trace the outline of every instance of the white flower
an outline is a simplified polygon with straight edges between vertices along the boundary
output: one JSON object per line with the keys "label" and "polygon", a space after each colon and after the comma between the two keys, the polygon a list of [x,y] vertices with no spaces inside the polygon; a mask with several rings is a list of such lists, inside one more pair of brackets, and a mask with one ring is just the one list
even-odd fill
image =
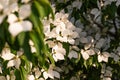
{"label": "white flower", "polygon": [[85,51],[86,50],[90,48],[92,44],[90,43],[86,43],[84,46]]}
{"label": "white flower", "polygon": [[11,24],[17,21],[19,19],[15,16],[17,15],[11,14],[9,14],[7,21],[7,22]]}
{"label": "white flower", "polygon": [[[0,24],[1,24],[3,20],[6,16],[7,15],[8,15],[12,12],[14,12],[18,10],[18,8],[17,1],[15,0],[6,0],[8,1],[4,0],[0,0],[0,13],[2,11],[4,13],[0,14]],[[11,3],[11,1],[12,1],[12,2]]]}
{"label": "white flower", "polygon": [[102,38],[96,43],[95,47],[100,49],[104,44],[106,40]]}
{"label": "white flower", "polygon": [[6,80],[16,80],[16,75],[15,77],[14,72],[15,71],[11,70],[9,75],[6,76]]}
{"label": "white flower", "polygon": [[28,80],[35,80],[34,75],[28,75]]}
{"label": "white flower", "polygon": [[83,59],[87,60],[88,58],[89,60],[89,54],[87,53],[82,49],[81,52]]}
{"label": "white flower", "polygon": [[116,0],[105,0],[104,4],[105,6],[110,4],[114,1]]}
{"label": "white flower", "polygon": [[23,31],[31,31],[32,29],[32,23],[30,21],[24,20],[23,22],[23,19],[27,18],[30,14],[31,11],[29,10],[31,9],[29,4],[24,4],[26,5],[23,5],[20,7],[18,12],[19,18],[17,18],[15,14],[9,14],[8,16],[8,20],[7,20],[9,24],[10,24],[8,29],[12,36],[15,37],[16,36]]}
{"label": "white flower", "polygon": [[20,21],[22,22],[17,22],[10,24],[8,29],[9,31],[12,35],[13,36],[15,37],[16,36],[21,32],[24,31],[31,31],[32,29],[32,23],[28,21]]}
{"label": "white flower", "polygon": [[64,56],[66,53],[65,49],[61,46],[57,45],[55,45],[52,49],[53,57],[55,61],[62,60],[64,60]]}
{"label": "white flower", "polygon": [[117,0],[116,4],[117,8],[120,4],[120,0]]}
{"label": "white flower", "polygon": [[29,44],[31,48],[31,52],[34,53],[36,52],[36,49],[32,40],[29,40]]}
{"label": "white flower", "polygon": [[68,55],[68,56],[70,59],[74,58],[78,58],[78,53],[76,51],[72,50],[71,50]]}
{"label": "white flower", "polygon": [[116,54],[115,53],[111,53],[110,56],[111,57],[115,60],[113,61],[117,61],[115,62],[119,61],[120,57]]}
{"label": "white flower", "polygon": [[11,53],[9,48],[4,48],[6,49],[3,49],[1,57],[5,60],[9,60],[13,58],[14,56],[15,58],[15,55]]}
{"label": "white flower", "polygon": [[32,29],[32,23],[31,22],[26,20],[22,21],[17,21],[18,19],[15,14],[11,14],[8,16],[8,20],[7,20],[10,24],[8,29],[9,31],[12,35],[13,36],[15,37],[16,36],[21,32],[24,31],[31,31]]}
{"label": "white flower", "polygon": [[60,74],[56,71],[54,71],[52,66],[50,65],[49,69],[47,70],[49,71],[45,71],[43,72],[43,76],[46,80],[49,76],[49,78],[54,79],[54,77],[59,78],[60,78]]}
{"label": "white flower", "polygon": [[21,61],[19,57],[24,53],[22,51],[18,51],[17,54],[17,55],[12,54],[9,49],[7,51],[3,52],[2,51],[2,56],[1,57],[5,60],[9,60],[7,64],[8,69],[10,67],[11,67],[15,66],[18,70],[21,63]]}
{"label": "white flower", "polygon": [[95,8],[91,10],[91,14],[95,15],[94,16],[94,20],[96,20],[97,17],[100,16],[100,11],[96,8]]}
{"label": "white flower", "polygon": [[30,4],[24,4],[26,5],[22,5],[19,10],[18,12],[19,16],[20,19],[24,19],[28,17],[30,15],[31,11]]}
{"label": "white flower", "polygon": [[94,55],[95,53],[96,52],[92,49],[88,49],[90,50],[86,50],[85,53],[87,53],[89,55]]}
{"label": "white flower", "polygon": [[37,67],[35,67],[34,70],[35,78],[37,78],[37,79],[41,76],[41,72],[39,68]]}
{"label": "white flower", "polygon": [[72,6],[77,8],[80,9],[82,5],[82,4],[83,3],[78,0],[77,0],[73,2],[72,5]]}
{"label": "white flower", "polygon": [[10,60],[7,64],[8,69],[10,67],[11,67],[15,66],[18,70],[19,68],[19,67],[21,63],[21,62],[20,58],[15,58],[17,59]]}
{"label": "white flower", "polygon": [[88,39],[84,37],[81,37],[80,40],[81,43],[88,43]]}
{"label": "white flower", "polygon": [[108,52],[102,52],[102,54],[99,54],[98,57],[98,62],[103,62],[101,61],[108,62],[108,57],[109,59],[110,55]]}

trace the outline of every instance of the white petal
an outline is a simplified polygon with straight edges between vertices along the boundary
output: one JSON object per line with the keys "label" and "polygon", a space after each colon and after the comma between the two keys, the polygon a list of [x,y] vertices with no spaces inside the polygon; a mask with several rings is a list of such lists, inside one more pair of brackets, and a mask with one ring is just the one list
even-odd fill
{"label": "white petal", "polygon": [[88,39],[84,37],[81,37],[80,40],[81,43],[88,43]]}
{"label": "white petal", "polygon": [[43,72],[43,76],[46,80],[48,77],[48,73],[47,72]]}
{"label": "white petal", "polygon": [[7,64],[7,68],[15,66],[15,61],[14,60],[10,60]]}
{"label": "white petal", "polygon": [[54,79],[54,74],[52,69],[50,69],[49,68],[48,73],[49,78]]}
{"label": "white petal", "polygon": [[58,37],[56,39],[62,42],[67,42],[67,37],[56,36]]}
{"label": "white petal", "polygon": [[7,22],[11,24],[14,23],[16,21],[17,21],[18,18],[17,18],[15,14],[9,14],[8,17],[7,21],[9,21]]}
{"label": "white petal", "polygon": [[9,3],[9,7],[8,5],[4,10],[4,12],[7,16],[8,15],[12,12],[13,13],[16,11],[18,11],[18,4],[19,3],[15,2],[17,0],[14,0],[14,2],[12,0],[8,0],[12,2]]}
{"label": "white petal", "polygon": [[53,57],[56,63],[58,60],[57,58],[54,54]]}
{"label": "white petal", "polygon": [[64,60],[64,55],[60,53],[57,53],[53,55],[55,56],[55,57],[60,60]]}
{"label": "white petal", "polygon": [[20,22],[15,22],[17,23],[10,24],[9,28],[8,29],[9,31],[12,35],[13,36],[15,37],[16,36],[21,32],[23,31],[23,28]]}
{"label": "white petal", "polygon": [[19,16],[21,19],[25,19],[26,18],[30,15],[31,11],[30,5],[28,4],[24,5],[22,5],[19,10]]}
{"label": "white petal", "polygon": [[94,50],[90,49],[91,50],[84,51],[89,55],[94,55],[95,54]]}
{"label": "white petal", "polygon": [[21,62],[20,58],[17,58],[13,61],[15,62],[15,66],[18,70],[20,65],[21,63]]}
{"label": "white petal", "polygon": [[89,55],[85,52],[81,51],[81,52],[83,59],[87,60],[89,57]]}
{"label": "white petal", "polygon": [[103,56],[108,58],[110,55],[108,52],[102,52]]}
{"label": "white petal", "polygon": [[91,47],[91,43],[86,43],[84,46],[85,51],[86,50],[90,48]]}
{"label": "white petal", "polygon": [[31,46],[31,52],[34,53],[36,52],[36,48],[33,46]]}
{"label": "white petal", "polygon": [[52,50],[52,53],[60,53],[64,55],[65,55],[66,51],[64,48],[58,45],[55,45]]}
{"label": "white petal", "polygon": [[68,38],[68,42],[71,44],[74,44],[75,42],[75,40],[71,38]]}
{"label": "white petal", "polygon": [[22,21],[21,24],[23,28],[24,31],[31,31],[32,29],[32,23],[29,21]]}
{"label": "white petal", "polygon": [[72,50],[72,52],[71,50],[68,56],[70,59],[73,58],[78,58],[78,56],[77,52]]}
{"label": "white petal", "polygon": [[14,56],[15,58],[15,55],[9,52],[8,53],[4,53],[2,54],[2,58],[5,60],[11,60]]}
{"label": "white petal", "polygon": [[28,75],[28,80],[35,80],[34,76],[32,75]]}
{"label": "white petal", "polygon": [[98,62],[102,62],[103,60],[103,56],[102,55],[98,55]]}
{"label": "white petal", "polygon": [[96,8],[95,8],[91,10],[91,14],[96,15],[98,13],[98,9]]}
{"label": "white petal", "polygon": [[100,49],[104,44],[105,43],[105,39],[101,38],[96,44],[95,47]]}
{"label": "white petal", "polygon": [[53,71],[54,77],[59,78],[60,78],[60,74],[56,71]]}

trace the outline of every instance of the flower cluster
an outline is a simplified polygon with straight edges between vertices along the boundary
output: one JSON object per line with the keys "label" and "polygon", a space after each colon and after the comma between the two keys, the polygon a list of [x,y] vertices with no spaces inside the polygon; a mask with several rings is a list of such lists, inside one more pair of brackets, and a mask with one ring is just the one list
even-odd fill
{"label": "flower cluster", "polygon": [[[115,74],[120,72],[119,68],[120,66],[119,61],[120,63],[120,44],[119,39],[120,29],[119,16],[117,12],[117,8],[120,4],[120,0],[109,0],[111,1],[103,0],[97,0],[96,2],[88,0],[84,1],[85,0],[50,0],[53,6],[54,20],[51,17],[51,15],[46,15],[49,13],[50,9],[47,11],[43,9],[47,9],[43,7],[43,6],[48,4],[47,0],[43,1],[21,0],[6,0],[8,1],[0,0],[0,28],[5,22],[7,25],[7,30],[11,37],[12,35],[11,41],[15,42],[15,48],[13,47],[14,43],[9,43],[9,40],[5,37],[6,42],[1,51],[0,58],[0,80],[16,80],[19,73],[21,80],[45,80],[50,79],[57,80],[55,79],[68,80],[82,80],[86,79],[95,80],[93,79],[111,80],[120,77],[120,74],[114,76]],[[116,11],[112,13],[109,13],[109,9],[114,10],[110,7],[116,8]],[[23,32],[31,32],[22,36],[19,34]],[[43,29],[43,35],[41,34]],[[1,34],[0,36],[0,42],[1,40]],[[17,46],[20,49],[16,49]],[[84,4],[88,3],[88,5]],[[63,5],[62,7],[59,5]],[[43,19],[40,17],[44,17]],[[38,9],[38,14],[37,12]]]}

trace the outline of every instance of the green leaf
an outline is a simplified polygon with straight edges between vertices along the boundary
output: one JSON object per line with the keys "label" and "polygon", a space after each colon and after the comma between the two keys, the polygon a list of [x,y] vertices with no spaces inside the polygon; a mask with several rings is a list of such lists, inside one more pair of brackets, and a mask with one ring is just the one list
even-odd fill
{"label": "green leaf", "polygon": [[24,51],[24,53],[28,60],[32,61],[33,57],[32,55],[34,54],[31,53],[31,49],[29,43],[29,35],[27,34],[23,36],[25,36],[25,38],[23,40],[24,44],[23,42],[22,47]]}
{"label": "green leaf", "polygon": [[21,66],[20,68],[20,72],[21,80],[26,80],[27,78],[27,73],[25,69],[23,69],[25,68]]}
{"label": "green leaf", "polygon": [[25,32],[23,32],[19,34],[17,38],[18,38],[19,44],[20,46],[24,45],[24,41],[26,37],[25,36]]}
{"label": "green leaf", "polygon": [[34,43],[37,53],[36,51],[36,57],[37,55],[38,59],[43,67],[44,63],[45,65],[45,58],[43,52],[41,52],[41,51],[43,47],[42,43],[41,45],[40,42],[39,37],[35,32],[31,32],[33,33],[30,33],[30,37]]}
{"label": "green leaf", "polygon": [[20,72],[17,68],[15,71],[16,80],[22,80],[20,75],[22,74]]}
{"label": "green leaf", "polygon": [[45,18],[43,17],[48,17],[49,15],[50,14],[51,14],[53,19],[54,19],[54,15],[51,7],[48,0],[41,0],[37,1],[34,1],[34,4],[38,12],[41,19]]}
{"label": "green leaf", "polygon": [[31,69],[30,61],[25,57],[27,56],[24,56],[20,57],[24,60],[25,64],[25,65],[22,66],[26,66],[26,72],[29,73]]}

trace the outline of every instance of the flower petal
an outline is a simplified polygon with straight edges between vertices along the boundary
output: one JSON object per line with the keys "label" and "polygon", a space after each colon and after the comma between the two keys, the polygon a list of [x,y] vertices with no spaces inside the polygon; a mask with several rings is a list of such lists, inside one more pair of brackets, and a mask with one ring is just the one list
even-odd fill
{"label": "flower petal", "polygon": [[24,31],[31,31],[32,29],[32,23],[29,21],[22,21],[21,24],[23,28]]}
{"label": "flower petal", "polygon": [[27,5],[22,5],[19,10],[19,16],[21,19],[25,19],[26,18],[30,15],[31,12],[30,8],[31,9],[29,4],[25,4]]}
{"label": "flower petal", "polygon": [[98,62],[102,62],[103,60],[103,56],[102,55],[98,55]]}
{"label": "flower petal", "polygon": [[72,52],[71,50],[68,56],[70,59],[73,58],[78,58],[78,56],[77,52],[72,50]]}
{"label": "flower petal", "polygon": [[10,60],[7,65],[7,68],[15,66],[15,61],[14,60]]}
{"label": "flower petal", "polygon": [[56,58],[60,60],[64,60],[64,55],[60,53],[55,53],[57,54],[54,54]]}
{"label": "flower petal", "polygon": [[21,63],[21,62],[20,58],[17,58],[13,61],[15,62],[15,66],[18,70],[20,65]]}
{"label": "flower petal", "polygon": [[16,21],[17,21],[18,18],[17,18],[15,14],[9,14],[8,17],[7,21],[9,21],[7,22],[11,24],[14,23]]}
{"label": "flower petal", "polygon": [[10,50],[6,50],[2,52],[2,58],[5,60],[9,60],[13,58],[14,56],[15,58],[15,55],[11,53],[10,54]]}
{"label": "flower petal", "polygon": [[48,73],[47,72],[43,72],[43,76],[46,80],[48,77]]}
{"label": "flower petal", "polygon": [[83,59],[87,60],[89,57],[89,56],[86,52],[85,53],[82,49],[81,52]]}
{"label": "flower petal", "polygon": [[54,77],[59,78],[60,78],[60,74],[56,71],[53,71]]}
{"label": "flower petal", "polygon": [[21,32],[23,31],[23,28],[20,22],[15,22],[17,23],[10,24],[10,25],[8,29],[11,34],[11,35],[15,37],[16,36]]}

